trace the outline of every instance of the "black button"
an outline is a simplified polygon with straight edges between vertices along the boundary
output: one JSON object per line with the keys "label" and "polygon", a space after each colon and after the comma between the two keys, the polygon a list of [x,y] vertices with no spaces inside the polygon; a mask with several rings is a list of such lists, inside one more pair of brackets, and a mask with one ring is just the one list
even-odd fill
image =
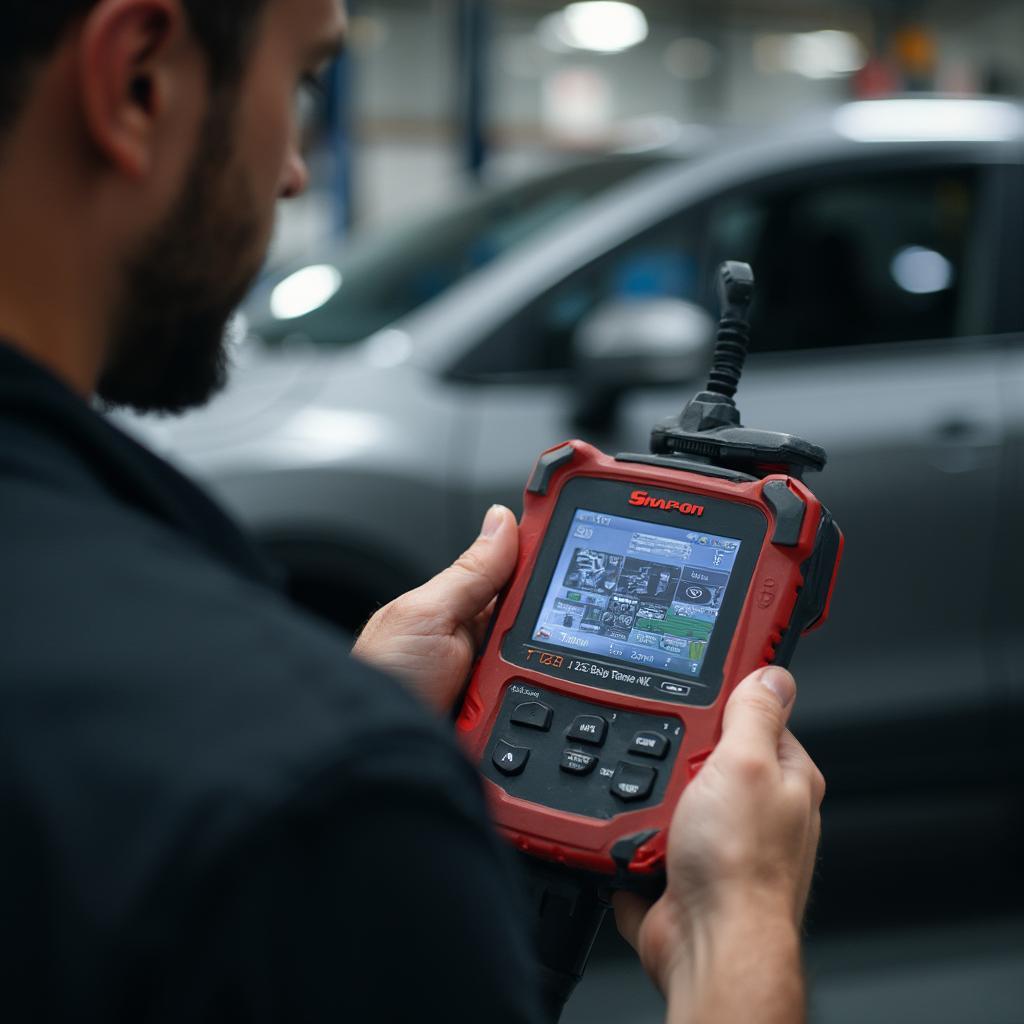
{"label": "black button", "polygon": [[664,692],[679,696],[688,696],[692,688],[675,683],[669,682],[662,682],[659,687]]}
{"label": "black button", "polygon": [[638,732],[635,736],[629,749],[631,753],[659,759],[663,759],[667,754],[669,747],[669,741],[667,737],[657,732]]}
{"label": "black button", "polygon": [[632,801],[643,800],[649,796],[653,788],[657,773],[654,768],[637,766],[624,762],[619,762],[611,783],[611,792],[619,798],[625,801]]}
{"label": "black button", "polygon": [[510,721],[515,724],[545,731],[550,729],[553,712],[551,708],[539,702],[527,702],[519,705],[513,710]]}
{"label": "black button", "polygon": [[530,755],[530,749],[511,745],[502,739],[496,744],[492,756],[492,761],[499,771],[507,775],[519,775],[523,770]]}
{"label": "black button", "polygon": [[592,771],[598,762],[598,758],[594,755],[571,749],[565,749],[559,765],[562,770],[572,774],[585,775]]}
{"label": "black button", "polygon": [[566,734],[568,738],[599,746],[604,743],[607,727],[606,719],[596,715],[588,716],[577,716]]}

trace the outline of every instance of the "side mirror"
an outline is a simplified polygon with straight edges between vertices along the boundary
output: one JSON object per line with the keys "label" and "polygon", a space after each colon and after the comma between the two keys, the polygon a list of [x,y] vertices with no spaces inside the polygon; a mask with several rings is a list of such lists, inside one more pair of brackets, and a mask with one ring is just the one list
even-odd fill
{"label": "side mirror", "polygon": [[579,402],[575,419],[582,427],[605,428],[614,416],[617,405],[626,392],[636,388],[684,384],[694,380],[707,369],[715,341],[716,323],[705,310],[693,303],[669,297],[610,301],[600,305],[580,322],[573,340],[574,373],[578,382]]}

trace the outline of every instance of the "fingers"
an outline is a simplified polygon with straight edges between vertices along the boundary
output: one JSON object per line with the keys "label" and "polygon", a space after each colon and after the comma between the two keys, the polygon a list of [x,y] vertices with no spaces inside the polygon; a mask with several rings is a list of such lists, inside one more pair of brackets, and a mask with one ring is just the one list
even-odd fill
{"label": "fingers", "polygon": [[825,779],[807,752],[791,733],[787,731],[780,742],[779,761],[782,770],[784,782],[799,804],[806,808],[807,833],[805,839],[805,855],[799,877],[800,881],[795,894],[795,917],[798,923],[803,920],[816,866],[821,830],[820,808],[825,794]]}
{"label": "fingers", "polygon": [[473,641],[474,647],[477,651],[482,648],[496,608],[497,600],[495,599],[467,625]]}
{"label": "fingers", "polygon": [[632,946],[634,950],[638,950],[638,940],[640,928],[644,919],[652,906],[651,902],[634,893],[619,891],[613,894],[612,901],[617,927],[623,938]]}
{"label": "fingers", "polygon": [[778,755],[784,778],[797,784],[806,786],[814,809],[820,808],[825,796],[826,786],[825,778],[802,744],[787,729],[779,742]]}
{"label": "fingers", "polygon": [[479,615],[488,609],[495,598],[511,577],[518,554],[518,532],[515,517],[509,509],[496,505],[489,510],[480,535],[474,544],[449,568],[421,587],[417,593],[417,599],[430,607],[440,610],[454,623],[472,627]]}
{"label": "fingers", "polygon": [[735,752],[774,761],[795,699],[796,685],[792,675],[786,670],[776,667],[769,667],[749,675],[733,692],[726,707],[723,722],[723,733],[719,746],[724,753]]}

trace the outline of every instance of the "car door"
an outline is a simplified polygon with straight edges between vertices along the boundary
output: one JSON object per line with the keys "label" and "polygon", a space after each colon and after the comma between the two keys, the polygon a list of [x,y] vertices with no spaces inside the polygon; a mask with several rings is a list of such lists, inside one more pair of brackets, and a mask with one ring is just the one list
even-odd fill
{"label": "car door", "polygon": [[[753,319],[753,352],[739,397],[746,423],[805,436],[828,449],[831,464],[809,483],[835,513],[847,536],[847,552],[829,626],[802,646],[797,661],[803,685],[797,720],[807,727],[890,730],[910,721],[971,723],[982,746],[991,692],[989,615],[1005,422],[997,395],[1005,355],[993,321],[999,220],[994,204],[993,171],[974,165],[906,165],[817,169],[814,175],[789,175],[715,200],[707,220],[709,268],[725,258],[747,259],[759,269],[759,296]],[[639,393],[627,406],[619,426],[622,443],[637,437],[664,403],[661,398]]]}
{"label": "car door", "polygon": [[[835,511],[849,542],[830,625],[800,650],[801,720],[820,730],[974,715],[987,705],[986,603],[992,590],[999,457],[1005,429],[997,398],[1001,360],[1000,345],[990,337],[994,243],[998,223],[990,204],[990,173],[976,164],[905,164],[814,169],[733,190],[697,210],[683,211],[556,286],[506,330],[527,366],[546,366],[547,376],[518,387],[511,377],[487,392],[481,450],[514,436],[527,473],[532,452],[579,431],[572,421],[574,383],[556,378],[569,367],[572,331],[584,313],[606,298],[663,294],[709,302],[708,281],[720,258],[752,261],[761,281],[754,321],[754,351],[738,397],[746,424],[803,435],[829,449],[831,466],[811,484]],[[650,425],[679,407],[700,381],[632,392],[593,440],[607,450],[645,450]],[[519,501],[508,486],[494,496]]]}

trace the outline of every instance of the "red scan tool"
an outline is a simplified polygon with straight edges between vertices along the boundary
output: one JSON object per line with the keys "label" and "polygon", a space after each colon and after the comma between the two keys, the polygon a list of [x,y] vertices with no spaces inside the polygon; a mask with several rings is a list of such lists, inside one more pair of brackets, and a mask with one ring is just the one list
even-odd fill
{"label": "red scan tool", "polygon": [[826,620],[844,540],[830,514],[801,480],[804,471],[823,468],[826,453],[798,437],[743,428],[733,400],[747,348],[747,312],[754,288],[751,268],[730,262],[722,267],[723,318],[708,390],[695,397],[679,418],[654,429],[651,454],[610,456],[585,443],[571,440],[542,454],[526,490],[519,563],[499,606],[488,642],[475,670],[456,728],[485,781],[494,821],[516,847],[528,855],[629,886],[661,874],[668,825],[679,798],[720,737],[724,706],[732,689],[751,671],[769,664],[788,665],[798,639]]}

